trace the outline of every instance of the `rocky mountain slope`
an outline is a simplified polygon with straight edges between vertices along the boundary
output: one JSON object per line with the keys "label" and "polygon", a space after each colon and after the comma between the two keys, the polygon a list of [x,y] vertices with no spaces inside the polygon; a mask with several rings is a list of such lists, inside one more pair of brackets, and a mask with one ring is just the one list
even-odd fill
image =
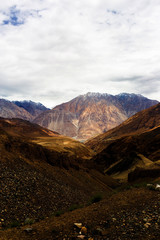
{"label": "rocky mountain slope", "polygon": [[88,93],[84,95],[81,95],[66,103],[57,106],[51,110],[44,112],[34,119],[34,122],[42,126],[47,128],[58,132],[61,134],[79,139],[87,139],[91,137],[107,131],[110,129],[115,127],[124,121],[136,112],[147,108],[159,102],[150,100],[140,95],[132,94],[122,94],[114,96],[113,95],[96,93]]}
{"label": "rocky mountain slope", "polygon": [[102,174],[95,170],[88,167],[88,162],[92,155],[92,152],[83,144],[77,141],[56,134],[39,126],[26,121],[14,119],[0,119],[0,170],[1,189],[0,200],[1,204],[0,213],[0,228],[14,225],[16,222],[23,224],[29,219],[40,220],[41,218],[48,217],[55,214],[59,211],[66,210],[73,206],[86,203],[90,198],[98,192],[102,193],[106,195],[112,191],[112,187],[118,186],[117,182],[110,177]]}
{"label": "rocky mountain slope", "polygon": [[[79,161],[83,159],[88,160],[86,159],[90,159],[92,155],[93,155],[91,150],[82,143],[68,137],[63,136],[58,134],[58,133],[42,127],[37,124],[34,124],[28,121],[20,119],[8,119],[0,118],[0,128],[4,130],[10,136],[14,137],[18,137],[25,140],[26,141],[32,142],[45,147],[46,148],[57,153],[57,165],[60,161],[62,166],[63,165],[67,166],[70,162],[72,166],[74,162],[76,164],[77,164],[75,160]],[[58,160],[58,157],[62,159]]]}
{"label": "rocky mountain slope", "polygon": [[94,138],[89,139],[85,144],[89,147],[93,149],[94,151],[98,152],[104,149],[111,141],[121,137],[124,136],[130,135],[137,134],[144,132],[159,126],[160,124],[160,103],[159,103],[145,110],[139,112],[128,119],[118,126],[110,130],[109,131]]}
{"label": "rocky mountain slope", "polygon": [[150,168],[153,170],[154,165],[157,170],[157,174],[149,174],[148,177],[156,177],[160,176],[160,172],[159,163],[157,164],[160,158],[160,124],[159,127],[154,128],[153,130],[147,131],[143,133],[130,136],[123,137],[116,140],[111,143],[101,152],[94,157],[94,161],[95,161],[99,168],[103,169],[106,173],[113,176],[114,175],[119,178],[123,178],[127,179],[128,175],[131,171],[135,170],[136,167],[145,168]]}
{"label": "rocky mountain slope", "polygon": [[[73,165],[78,166],[78,162],[79,164],[82,159],[90,159],[92,155],[92,151],[82,143],[73,139],[58,134],[58,133],[42,127],[38,125],[25,120],[19,119],[14,119],[0,118],[0,126],[1,130],[5,131],[5,133],[17,139],[26,141],[28,143],[35,143],[49,150],[55,155],[53,159],[54,164],[59,164],[61,161],[61,166],[66,166],[70,164]],[[5,158],[5,153],[4,156]]]}
{"label": "rocky mountain slope", "polygon": [[[129,240],[156,240],[160,239],[160,221],[159,217],[160,213],[160,196],[159,191],[155,191],[144,188],[135,188],[131,186],[129,190],[122,191],[112,194],[110,197],[86,207],[72,211],[67,212],[57,217],[52,215],[48,218],[40,221],[31,225],[27,225],[16,228],[1,231],[1,240],[17,240],[21,239],[26,240],[54,240],[71,239],[76,240],[80,239],[93,240],[99,239],[108,240],[106,239],[114,240],[116,239]],[[80,223],[83,227],[82,234],[79,234],[81,227],[76,227],[74,223]]]}
{"label": "rocky mountain slope", "polygon": [[[91,147],[98,152],[94,157],[93,160],[101,171],[104,171],[108,174],[120,179],[127,179],[128,175],[131,171],[134,171],[136,167],[143,169],[143,174],[139,173],[139,177],[148,177],[155,177],[160,176],[160,166],[159,168],[160,150],[159,148],[160,144],[160,104],[157,105],[138,113],[127,120],[119,126],[102,135],[101,135],[96,138],[89,141],[86,144]],[[147,171],[150,173],[145,175],[145,171]],[[150,169],[152,171],[148,171]]]}
{"label": "rocky mountain slope", "polygon": [[59,135],[58,133],[42,127],[37,124],[34,124],[26,120],[24,120],[17,118],[11,118],[13,119],[7,118],[0,118],[0,129],[1,127],[4,131],[12,136],[18,136],[24,138],[28,138],[33,139],[37,137],[47,137]]}
{"label": "rocky mountain slope", "polygon": [[126,113],[128,118],[140,111],[141,111],[150,107],[158,103],[158,101],[151,100],[146,98],[141,95],[137,94],[133,94],[121,93],[122,94],[116,95],[116,97],[120,103],[123,107]]}

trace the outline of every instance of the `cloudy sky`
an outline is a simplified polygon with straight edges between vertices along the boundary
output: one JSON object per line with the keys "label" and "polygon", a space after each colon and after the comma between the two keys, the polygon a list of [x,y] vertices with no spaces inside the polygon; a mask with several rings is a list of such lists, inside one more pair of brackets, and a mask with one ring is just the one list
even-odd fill
{"label": "cloudy sky", "polygon": [[121,92],[136,93],[141,94],[149,98],[160,100],[160,0],[46,0],[6,0],[0,2],[0,97],[12,100],[17,100],[28,99],[42,103],[48,107],[52,107],[56,105],[69,100],[78,95],[88,92],[100,92],[104,93],[117,94]]}

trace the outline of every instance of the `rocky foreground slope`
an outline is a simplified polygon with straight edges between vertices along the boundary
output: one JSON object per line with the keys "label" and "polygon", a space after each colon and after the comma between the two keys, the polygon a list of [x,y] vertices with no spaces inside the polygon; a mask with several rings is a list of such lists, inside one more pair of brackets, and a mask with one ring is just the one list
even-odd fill
{"label": "rocky foreground slope", "polygon": [[[99,202],[83,208],[82,209],[78,209],[72,212],[67,212],[58,217],[54,216],[31,225],[23,226],[20,228],[14,228],[4,231],[0,231],[1,240],[9,240],[13,239],[17,240],[21,239],[26,240],[54,240],[56,239],[60,240],[64,239],[68,240],[72,239],[77,240],[81,239],[94,240],[108,239],[111,240],[119,239],[124,240],[145,240],[156,240],[160,239],[160,217],[159,219],[160,211],[160,192],[149,190],[145,188],[134,188],[129,190],[113,194],[109,197]],[[75,227],[75,223],[78,223],[83,226],[83,229]]]}
{"label": "rocky foreground slope", "polygon": [[115,127],[137,112],[147,108],[158,103],[157,101],[150,100],[140,95],[132,94],[121,94],[114,96],[106,93],[102,94],[98,93],[87,93],[86,95],[81,95],[66,103],[57,106],[51,110],[44,112],[35,118],[34,122],[42,126],[47,128],[58,132],[61,134],[79,139],[87,139],[91,137],[107,131],[110,129]]}
{"label": "rocky foreground slope", "polygon": [[12,119],[0,119],[0,181],[1,185],[0,192],[0,225],[3,229],[12,226],[14,226],[15,222],[19,224],[24,224],[27,218],[38,221],[42,218],[55,214],[60,211],[66,211],[75,206],[88,202],[91,197],[99,192],[105,195],[107,195],[118,185],[117,182],[110,177],[104,175],[93,169],[88,169],[88,162],[91,157],[92,152],[81,143],[66,137],[60,136],[55,133],[38,126],[27,121]]}

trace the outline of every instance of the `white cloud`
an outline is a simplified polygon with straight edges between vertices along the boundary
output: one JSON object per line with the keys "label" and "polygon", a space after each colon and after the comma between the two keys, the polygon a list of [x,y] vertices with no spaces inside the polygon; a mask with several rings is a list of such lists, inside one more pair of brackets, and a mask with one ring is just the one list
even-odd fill
{"label": "white cloud", "polygon": [[[160,73],[159,69],[160,55],[160,34],[159,30],[160,14],[160,2],[157,0],[143,0],[139,1],[123,0],[118,1],[108,0],[90,0],[86,1],[70,0],[57,0],[53,1],[49,0],[6,0],[4,3],[0,3],[0,21],[1,25],[0,34],[0,81],[1,95],[6,96],[11,99],[30,99],[36,101],[40,101],[50,107],[72,98],[87,91],[95,91],[106,92],[115,94],[121,92],[131,92],[140,93],[151,98],[160,100],[159,94],[160,88]],[[13,25],[11,21],[7,25],[3,22],[9,19],[10,10],[13,6],[18,12],[18,20],[23,20],[25,24]]]}

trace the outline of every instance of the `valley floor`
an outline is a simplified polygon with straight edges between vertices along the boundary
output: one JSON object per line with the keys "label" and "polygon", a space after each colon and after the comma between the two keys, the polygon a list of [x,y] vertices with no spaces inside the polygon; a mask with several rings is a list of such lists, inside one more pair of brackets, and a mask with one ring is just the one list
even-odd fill
{"label": "valley floor", "polygon": [[[121,192],[113,193],[111,196],[89,206],[69,212],[64,213],[58,217],[53,217],[47,218],[31,225],[18,228],[14,228],[6,230],[0,230],[0,240],[50,240],[58,239],[62,240],[81,239],[91,239],[118,240],[130,240],[134,239],[143,240],[156,240],[160,239],[160,192],[151,190],[144,188],[132,188],[134,189],[125,190]],[[79,230],[74,227],[74,222],[82,223],[86,227],[87,231],[85,234],[84,238],[77,238]]]}

